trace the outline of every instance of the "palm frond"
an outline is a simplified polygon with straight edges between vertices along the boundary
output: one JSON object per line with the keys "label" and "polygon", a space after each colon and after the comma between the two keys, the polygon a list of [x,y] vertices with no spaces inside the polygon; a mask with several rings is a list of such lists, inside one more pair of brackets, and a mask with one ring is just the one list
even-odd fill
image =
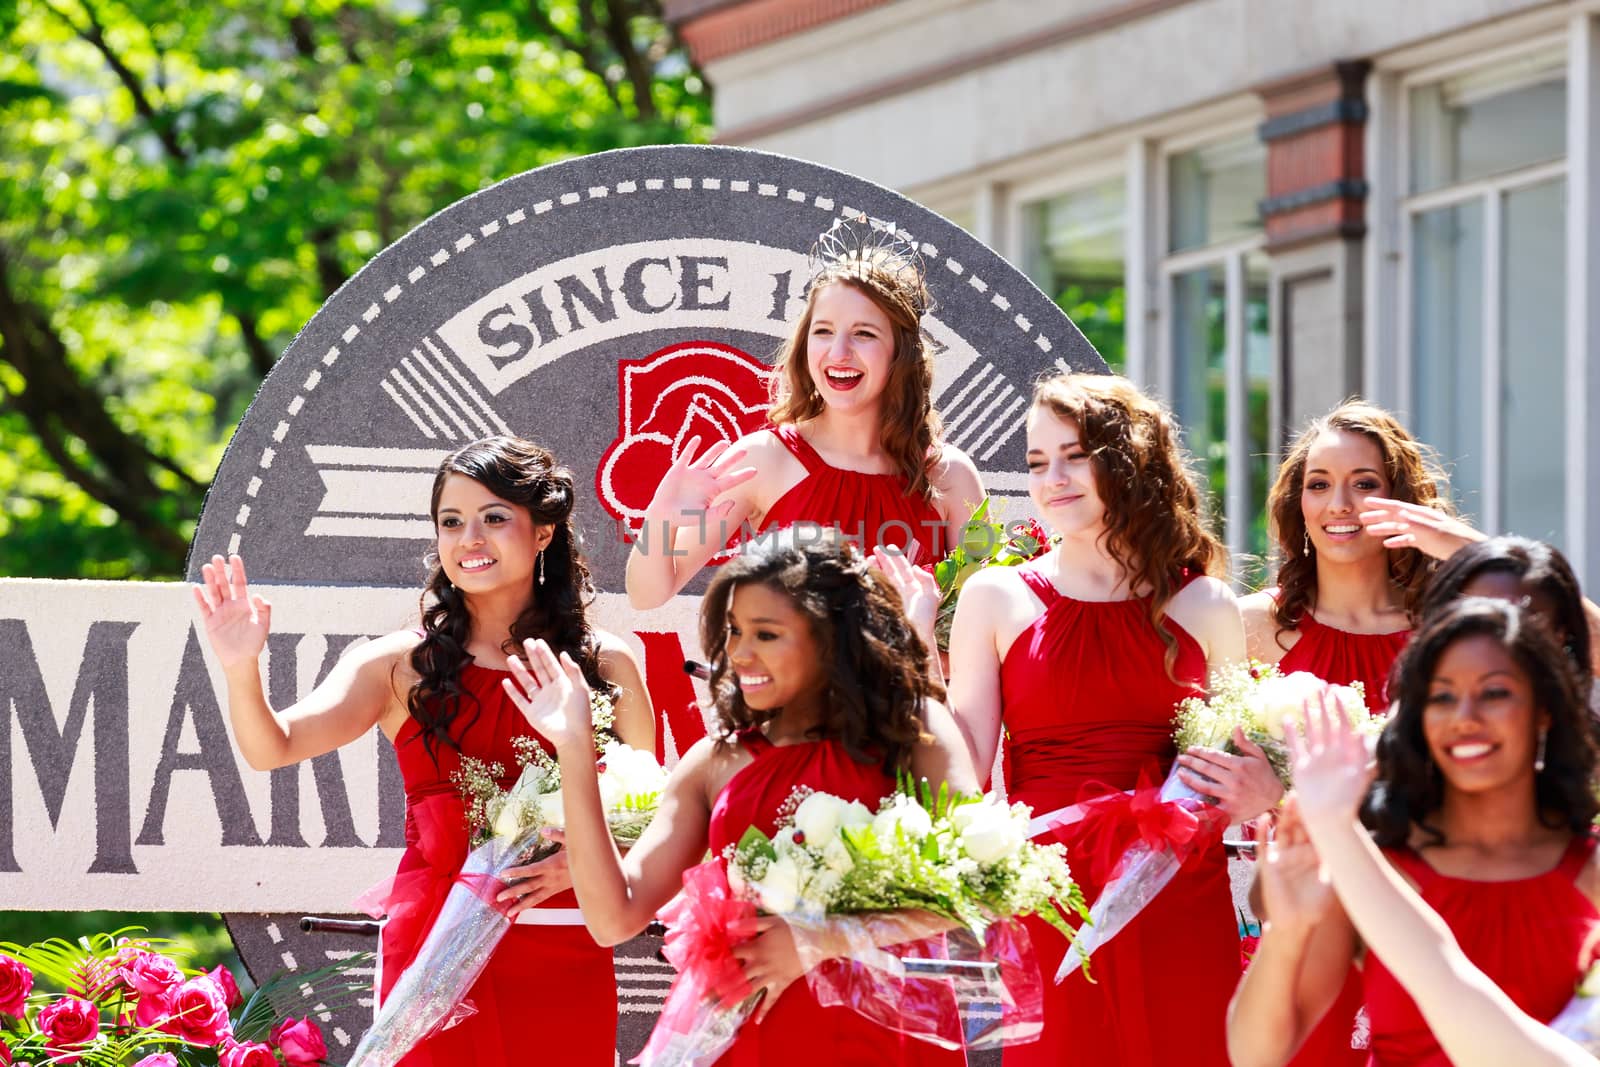
{"label": "palm frond", "polygon": [[301,1017],[335,1011],[374,991],[371,975],[352,973],[357,969],[371,964],[376,958],[373,952],[360,952],[349,958],[309,972],[284,972],[262,984],[252,995],[234,1022],[234,1031],[239,1041],[263,1040],[278,1022],[289,1016]]}

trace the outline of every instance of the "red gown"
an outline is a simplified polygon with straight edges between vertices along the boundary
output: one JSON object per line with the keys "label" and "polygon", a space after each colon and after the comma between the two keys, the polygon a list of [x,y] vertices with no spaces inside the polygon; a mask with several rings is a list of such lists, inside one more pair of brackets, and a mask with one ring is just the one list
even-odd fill
{"label": "red gown", "polygon": [[[961,1050],[944,1050],[926,1042],[890,1032],[843,1006],[823,1007],[816,1002],[803,978],[788,986],[760,1026],[748,1021],[734,1046],[718,1061],[719,1067],[959,1067],[966,1061]],[[718,797],[710,815],[709,840],[713,855],[736,843],[752,825],[770,836],[777,828],[777,812],[797,786],[805,786],[877,808],[881,800],[894,792],[894,783],[880,766],[857,763],[838,741],[824,740],[775,746],[757,731],[748,732],[739,739],[755,760],[735,774]]]}
{"label": "red gown", "polygon": [[[1164,625],[1179,643],[1173,682],[1164,665],[1166,647],[1149,618],[1148,598],[1091,603],[1064,596],[1038,567],[1024,564],[1019,575],[1045,606],[1043,613],[1013,642],[1001,666],[1002,718],[1009,735],[1009,798],[1029,804],[1037,817],[1102,793],[1162,782],[1175,757],[1173,716],[1179,700],[1202,694],[1208,665],[1198,643],[1169,618]],[[1026,919],[1046,982],[1045,1025],[1041,1041],[1006,1048],[1005,1067],[1034,1067],[1091,1064],[1101,1067],[1227,1067],[1224,1017],[1240,972],[1240,948],[1223,847],[1219,842],[1191,859],[1146,910],[1090,958],[1094,983],[1072,972],[1058,986],[1052,980],[1067,947],[1063,938],[1039,919]],[[1085,837],[1067,841],[1073,875],[1092,905],[1110,871],[1090,862],[1089,840]]]}
{"label": "red gown", "polygon": [[[1392,665],[1412,633],[1410,629],[1378,634],[1359,634],[1340,630],[1317,621],[1309,609],[1303,611],[1297,626],[1300,637],[1277,664],[1281,673],[1307,672],[1333,685],[1346,685],[1359,680],[1364,685],[1369,711],[1380,715],[1388,706],[1388,681]],[[1363,998],[1361,972],[1352,966],[1337,999],[1290,1062],[1290,1067],[1361,1067],[1367,1062],[1368,1052],[1351,1044]]]}
{"label": "red gown", "polygon": [[923,564],[941,559],[945,553],[945,523],[931,503],[922,497],[908,495],[903,477],[897,474],[872,474],[830,467],[791,423],[773,427],[773,432],[806,469],[806,476],[769,507],[760,530],[775,529],[805,521],[838,528],[843,535],[869,552],[879,544],[905,549],[909,541],[915,539],[918,550],[910,562]]}
{"label": "red gown", "polygon": [[[1574,883],[1595,849],[1594,837],[1575,837],[1554,869],[1530,878],[1496,882],[1466,880],[1440,874],[1412,849],[1386,850],[1386,857],[1416,883],[1424,900],[1445,920],[1466,956],[1533,1019],[1548,1023],[1571,999],[1595,954],[1591,938],[1600,923],[1600,913]],[[1449,1067],[1449,1062],[1411,998],[1373,953],[1363,966],[1367,1009],[1372,1024],[1370,1067]]]}
{"label": "red gown", "polygon": [[[616,1058],[617,999],[612,950],[596,944],[581,921],[574,893],[569,888],[520,916],[496,949],[486,969],[467,996],[478,1013],[424,1041],[401,1061],[401,1067],[517,1067],[528,1062],[533,1049],[544,1062],[583,1067],[611,1067]],[[410,718],[402,727],[395,745],[407,799],[406,848],[386,902],[388,918],[381,938],[381,996],[386,997],[421,945],[469,850],[464,806],[451,775],[459,769],[461,754],[499,763],[507,772],[499,784],[508,788],[519,773],[511,740],[534,734],[500,687],[505,673],[469,663],[462,669],[461,684],[479,703],[467,698],[450,731],[462,750],[436,744],[437,764],[423,746],[417,721]],[[534,1024],[558,1011],[561,1025]]]}

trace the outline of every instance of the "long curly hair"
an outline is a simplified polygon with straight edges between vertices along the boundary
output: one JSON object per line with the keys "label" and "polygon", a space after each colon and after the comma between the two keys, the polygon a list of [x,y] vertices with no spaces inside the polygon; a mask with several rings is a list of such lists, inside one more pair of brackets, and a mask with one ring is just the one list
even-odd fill
{"label": "long curly hair", "polygon": [[1554,616],[1545,619],[1580,672],[1585,703],[1593,682],[1591,637],[1580,587],[1567,559],[1557,548],[1540,541],[1513,535],[1492,537],[1462,548],[1438,566],[1426,587],[1418,610],[1425,618],[1463,595],[1464,588],[1481,575],[1506,574],[1517,580],[1524,594],[1535,593],[1545,598],[1554,610]]}
{"label": "long curly hair", "polygon": [[894,343],[879,430],[879,441],[905,482],[908,494],[933,502],[936,495],[930,475],[942,458],[943,427],[932,403],[933,361],[921,328],[921,312],[929,303],[921,273],[887,250],[851,257],[847,263],[826,264],[807,285],[806,306],[778,354],[771,382],[771,407],[767,416],[774,425],[797,424],[820,416],[826,405],[806,362],[809,336],[818,293],[831,284],[848,285],[868,297],[890,319]]}
{"label": "long curly hair", "polygon": [[[498,498],[526,510],[536,524],[553,526],[552,539],[543,551],[543,585],[530,582],[526,602],[502,648],[508,654],[519,651],[525,639],[542,638],[558,653],[565,651],[580,665],[591,686],[610,694],[611,688],[599,676],[598,648],[586,612],[594,596],[594,585],[578,546],[572,515],[575,501],[574,476],[549,451],[525,439],[499,435],[474,442],[448,455],[437,469],[429,510],[437,528],[440,498],[448,477],[458,474],[473,479]],[[436,759],[439,742],[460,749],[450,732],[458,716],[465,713],[469,727],[481,710],[460,682],[461,669],[472,658],[467,650],[475,624],[464,595],[447,579],[435,548],[426,556],[429,571],[421,599],[422,637],[409,657],[418,679],[408,692],[407,705],[427,751]]]}
{"label": "long curly hair", "polygon": [[1406,845],[1414,824],[1438,844],[1444,843],[1444,832],[1428,821],[1441,808],[1449,784],[1431,754],[1424,733],[1423,722],[1434,672],[1445,651],[1458,640],[1484,635],[1500,643],[1532,683],[1534,706],[1549,715],[1544,768],[1535,777],[1536,800],[1541,824],[1586,834],[1600,807],[1592,788],[1600,752],[1587,705],[1581,694],[1579,672],[1545,621],[1521,606],[1490,598],[1468,597],[1450,602],[1424,616],[1423,624],[1402,653],[1396,669],[1397,710],[1386,725],[1377,745],[1377,777],[1363,805],[1362,819],[1382,848]]}
{"label": "long curly hair", "polygon": [[928,677],[928,650],[906,617],[899,594],[856,547],[818,526],[799,524],[781,531],[765,533],[746,543],[738,556],[720,568],[702,598],[701,646],[709,661],[711,698],[724,740],[780,717],[782,708],[760,711],[746,705],[727,652],[728,615],[734,591],[758,583],[787,596],[809,623],[826,673],[823,706],[827,718],[812,730],[813,736],[839,740],[856,762],[878,764],[889,774],[909,769],[912,749],[924,735],[924,701],[944,699],[944,690]]}
{"label": "long curly hair", "polygon": [[1107,552],[1124,568],[1130,590],[1148,589],[1150,618],[1167,649],[1165,660],[1170,677],[1178,652],[1177,640],[1161,623],[1169,603],[1191,575],[1227,576],[1227,550],[1203,523],[1200,490],[1170,411],[1122,376],[1067,372],[1047,377],[1035,383],[1032,405],[1077,426],[1081,448],[1089,455],[1097,493],[1105,509],[1102,537]]}
{"label": "long curly hair", "polygon": [[[1455,513],[1447,496],[1447,478],[1430,450],[1410,434],[1390,413],[1372,404],[1352,398],[1325,415],[1312,419],[1295,439],[1281,463],[1268,498],[1269,519],[1279,565],[1277,577],[1279,592],[1273,608],[1279,644],[1284,632],[1297,629],[1305,612],[1316,607],[1317,563],[1314,550],[1306,551],[1307,528],[1301,502],[1309,452],[1321,435],[1334,430],[1358,433],[1372,441],[1380,451],[1390,498]],[[1414,624],[1419,615],[1420,601],[1434,562],[1423,553],[1407,548],[1387,552],[1390,579],[1403,595],[1403,605]]]}

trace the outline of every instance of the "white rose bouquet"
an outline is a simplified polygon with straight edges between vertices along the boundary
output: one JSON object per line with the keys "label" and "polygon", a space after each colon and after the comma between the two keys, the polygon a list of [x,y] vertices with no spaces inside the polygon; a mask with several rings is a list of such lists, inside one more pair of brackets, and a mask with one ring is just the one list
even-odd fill
{"label": "white rose bouquet", "polygon": [[[512,923],[497,895],[505,888],[504,872],[553,854],[561,847],[545,836],[545,830],[564,827],[559,766],[533,736],[521,736],[511,742],[520,773],[509,790],[498,786],[506,770],[500,764],[463,756],[453,777],[465,812],[470,850],[417,954],[388,995],[377,1016],[349,1061],[352,1067],[384,1067],[397,1062],[422,1039],[473,1014],[477,1009],[465,998]],[[610,697],[598,692],[591,698],[603,797],[613,835],[624,848],[636,842],[658,806],[666,775],[651,753],[635,750],[610,738],[613,710]],[[381,915],[394,898],[395,887],[387,900],[374,902],[371,910]]]}
{"label": "white rose bouquet", "polygon": [[1600,1056],[1600,960],[1592,964],[1577,988],[1573,997],[1549,1025],[1551,1029],[1574,1042],[1591,1055]]}
{"label": "white rose bouquet", "polygon": [[[1139,832],[1120,857],[1090,912],[1090,923],[1074,941],[1056,976],[1058,982],[1130,923],[1174,878],[1188,857],[1218,842],[1227,820],[1208,798],[1190,788],[1176,776],[1176,766],[1159,788],[1101,797],[1063,812],[1053,825],[1064,826],[1088,816],[1133,819]],[[1306,706],[1323,699],[1340,708],[1365,731],[1380,730],[1382,722],[1368,716],[1361,685],[1331,686],[1307,672],[1282,675],[1274,666],[1254,663],[1224,668],[1212,674],[1209,698],[1188,698],[1178,705],[1174,738],[1179,753],[1197,745],[1237,752],[1232,738],[1236,727],[1263,750],[1279,779],[1289,786],[1289,754],[1284,739],[1284,725],[1291,721],[1303,724]]]}
{"label": "white rose bouquet", "polygon": [[[656,1030],[639,1062],[647,1066],[708,1064],[725,1050],[755,1006],[755,998],[727,995],[738,986],[737,964],[706,948],[760,912],[782,916],[790,926],[811,992],[822,1005],[844,1004],[881,1025],[946,1048],[984,1048],[1033,1039],[1042,1027],[1042,995],[1030,943],[1016,917],[1036,913],[1071,939],[1074,934],[1061,909],[1085,916],[1085,903],[1069,872],[1063,847],[1028,841],[1029,808],[1002,805],[991,797],[959,796],[904,784],[873,812],[860,802],[798,788],[780,812],[779,828],[770,837],[754,827],[721,857],[685,875],[685,891],[663,913],[669,924],[667,955],[681,970]],[[720,988],[720,1002],[707,994]]]}

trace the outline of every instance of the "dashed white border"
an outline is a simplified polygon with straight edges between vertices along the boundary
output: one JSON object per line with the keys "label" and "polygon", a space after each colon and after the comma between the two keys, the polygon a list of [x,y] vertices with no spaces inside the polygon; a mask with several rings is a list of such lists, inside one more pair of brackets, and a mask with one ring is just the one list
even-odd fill
{"label": "dashed white border", "polygon": [[[918,242],[892,222],[870,217],[865,212],[847,205],[837,205],[835,198],[768,182],[706,176],[699,179],[677,175],[671,178],[650,177],[642,178],[642,189],[649,192],[722,191],[773,199],[855,219],[867,219],[872,225],[894,231],[908,238],[929,263],[941,261],[953,275],[965,276],[968,284],[981,295],[994,287],[950,256],[941,256],[933,243]],[[462,230],[460,237],[427,255],[408,270],[405,285],[415,287],[426,278],[432,268],[440,267],[457,254],[526,220],[529,212],[519,208],[498,219]],[[592,200],[639,193],[641,180],[628,178],[609,186],[584,186],[532,204],[532,214],[537,216]],[[382,304],[372,301],[340,335],[344,344],[350,344],[361,332],[362,326],[373,324],[402,293],[402,285],[393,285],[382,294]],[[313,371],[287,406],[271,437],[280,445],[290,429],[290,422],[302,409],[323,378],[320,371]],[[1041,352],[1050,353],[1054,347],[1048,337],[1025,316],[1018,313],[1005,319],[1030,339]],[[239,508],[228,544],[228,554],[238,553],[250,513],[249,504]],[[996,291],[990,296],[990,304],[1004,316],[1011,310],[1011,301]],[[322,365],[331,367],[340,357],[340,348],[334,344],[321,359]],[[264,447],[258,466],[264,471],[272,466],[275,448]],[[384,388],[408,415],[407,405],[385,379]],[[254,499],[260,487],[260,477],[252,479],[248,495]]]}

